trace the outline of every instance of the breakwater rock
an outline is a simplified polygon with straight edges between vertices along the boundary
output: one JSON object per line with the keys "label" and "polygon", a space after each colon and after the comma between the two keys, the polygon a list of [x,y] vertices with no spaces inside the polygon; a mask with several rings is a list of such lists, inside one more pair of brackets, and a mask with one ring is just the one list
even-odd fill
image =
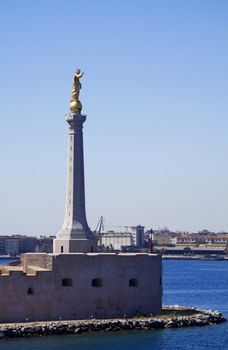
{"label": "breakwater rock", "polygon": [[188,308],[176,306],[167,306],[162,308],[162,314],[158,316],[126,318],[110,319],[106,319],[102,320],[98,319],[61,321],[45,322],[32,322],[9,324],[0,324],[0,339],[9,338],[39,336],[55,335],[78,334],[89,332],[103,332],[129,330],[149,330],[167,328],[174,328],[200,326],[205,326],[225,322],[226,320],[219,311],[206,310],[208,311],[192,308]]}

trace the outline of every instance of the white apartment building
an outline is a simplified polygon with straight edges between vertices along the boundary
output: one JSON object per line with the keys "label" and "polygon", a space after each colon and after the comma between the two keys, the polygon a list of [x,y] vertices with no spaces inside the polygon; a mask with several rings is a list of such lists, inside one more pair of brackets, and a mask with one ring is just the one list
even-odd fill
{"label": "white apartment building", "polygon": [[131,234],[127,232],[123,233],[116,232],[112,231],[108,231],[108,232],[101,235],[101,246],[103,246],[112,250],[121,250],[122,248],[122,246],[127,246],[132,245],[132,238]]}

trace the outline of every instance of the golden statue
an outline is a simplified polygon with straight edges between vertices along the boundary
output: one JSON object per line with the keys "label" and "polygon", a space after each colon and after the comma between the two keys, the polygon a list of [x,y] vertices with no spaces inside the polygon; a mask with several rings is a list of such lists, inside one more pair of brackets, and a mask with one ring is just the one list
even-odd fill
{"label": "golden statue", "polygon": [[75,73],[73,78],[72,91],[72,95],[70,103],[70,110],[74,113],[80,113],[82,109],[82,105],[79,99],[79,95],[81,87],[81,84],[79,80],[83,75],[85,73],[80,71],[82,70],[78,69],[77,69]]}

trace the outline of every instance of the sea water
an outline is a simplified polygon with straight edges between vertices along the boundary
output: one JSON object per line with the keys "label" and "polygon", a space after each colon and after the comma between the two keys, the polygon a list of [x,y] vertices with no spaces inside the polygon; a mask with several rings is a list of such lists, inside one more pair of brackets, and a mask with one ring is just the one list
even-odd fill
{"label": "sea water", "polygon": [[[195,327],[175,329],[171,329],[143,331],[127,331],[108,333],[88,334],[61,336],[54,336],[35,338],[18,339],[0,340],[0,349],[7,350],[71,350],[145,350],[207,350],[228,350],[228,322],[223,324],[201,327]],[[207,309],[217,309],[222,311],[224,315],[228,318],[228,261],[163,260],[163,304],[168,305],[172,305],[176,304],[190,306],[195,306]],[[147,278],[153,278],[152,275]]]}

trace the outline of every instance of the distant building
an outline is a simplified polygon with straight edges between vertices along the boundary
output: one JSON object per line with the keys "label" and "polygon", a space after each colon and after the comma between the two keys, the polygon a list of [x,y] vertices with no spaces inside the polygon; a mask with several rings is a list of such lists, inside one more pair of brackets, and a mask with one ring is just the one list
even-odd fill
{"label": "distant building", "polygon": [[16,256],[18,256],[20,251],[19,248],[19,239],[15,237],[7,237],[9,238],[5,238],[5,255]]}
{"label": "distant building", "polygon": [[24,253],[31,252],[35,252],[37,247],[38,241],[37,237],[21,236],[23,237],[19,237],[19,254]]}
{"label": "distant building", "polygon": [[14,235],[8,236],[4,235],[6,236],[0,236],[0,255],[3,256],[7,255],[12,256],[17,256],[23,253],[38,252],[52,252],[53,248],[53,242],[54,236],[46,237],[42,236],[38,239],[37,237],[21,235]]}
{"label": "distant building", "polygon": [[0,236],[0,254],[1,256],[6,255],[5,252],[5,237],[4,236]]}
{"label": "distant building", "polygon": [[133,245],[138,246],[144,246],[144,231],[145,227],[144,226],[138,225],[139,226],[135,226],[131,227],[132,241]]}
{"label": "distant building", "polygon": [[172,236],[173,235],[167,234],[154,234],[153,232],[152,237],[152,239],[153,245],[158,246],[169,246],[176,245],[177,238]]}
{"label": "distant building", "polygon": [[210,247],[201,246],[197,247],[165,247],[161,248],[163,253],[163,254],[172,255],[207,255],[205,256],[212,255],[225,255],[226,253],[226,249],[223,247]]}
{"label": "distant building", "polygon": [[40,236],[40,238],[38,240],[36,248],[36,252],[44,252],[49,253],[53,251],[53,241],[55,238],[55,236],[46,237],[44,236]]}
{"label": "distant building", "polygon": [[210,236],[209,235],[208,240],[210,240],[210,243],[213,244],[220,244],[224,245],[228,244],[228,235],[222,234],[218,234],[216,235]]}
{"label": "distant building", "polygon": [[107,249],[114,250],[121,250],[122,248],[122,246],[128,246],[133,244],[132,241],[132,234],[127,232],[123,233],[111,231],[106,232],[108,233],[103,233],[101,236],[101,246],[102,246]]}
{"label": "distant building", "polygon": [[178,245],[186,245],[205,244],[224,245],[228,244],[228,235],[224,234],[213,234],[193,233],[194,234],[183,235],[176,238],[177,244]]}
{"label": "distant building", "polygon": [[122,250],[123,246],[125,251],[127,247],[131,247],[131,250],[134,251],[136,247],[140,247],[139,248],[144,246],[144,226],[139,225],[137,226],[128,227],[129,231],[127,232],[121,232],[109,231],[100,235],[100,245],[107,250],[107,249],[114,250]]}

